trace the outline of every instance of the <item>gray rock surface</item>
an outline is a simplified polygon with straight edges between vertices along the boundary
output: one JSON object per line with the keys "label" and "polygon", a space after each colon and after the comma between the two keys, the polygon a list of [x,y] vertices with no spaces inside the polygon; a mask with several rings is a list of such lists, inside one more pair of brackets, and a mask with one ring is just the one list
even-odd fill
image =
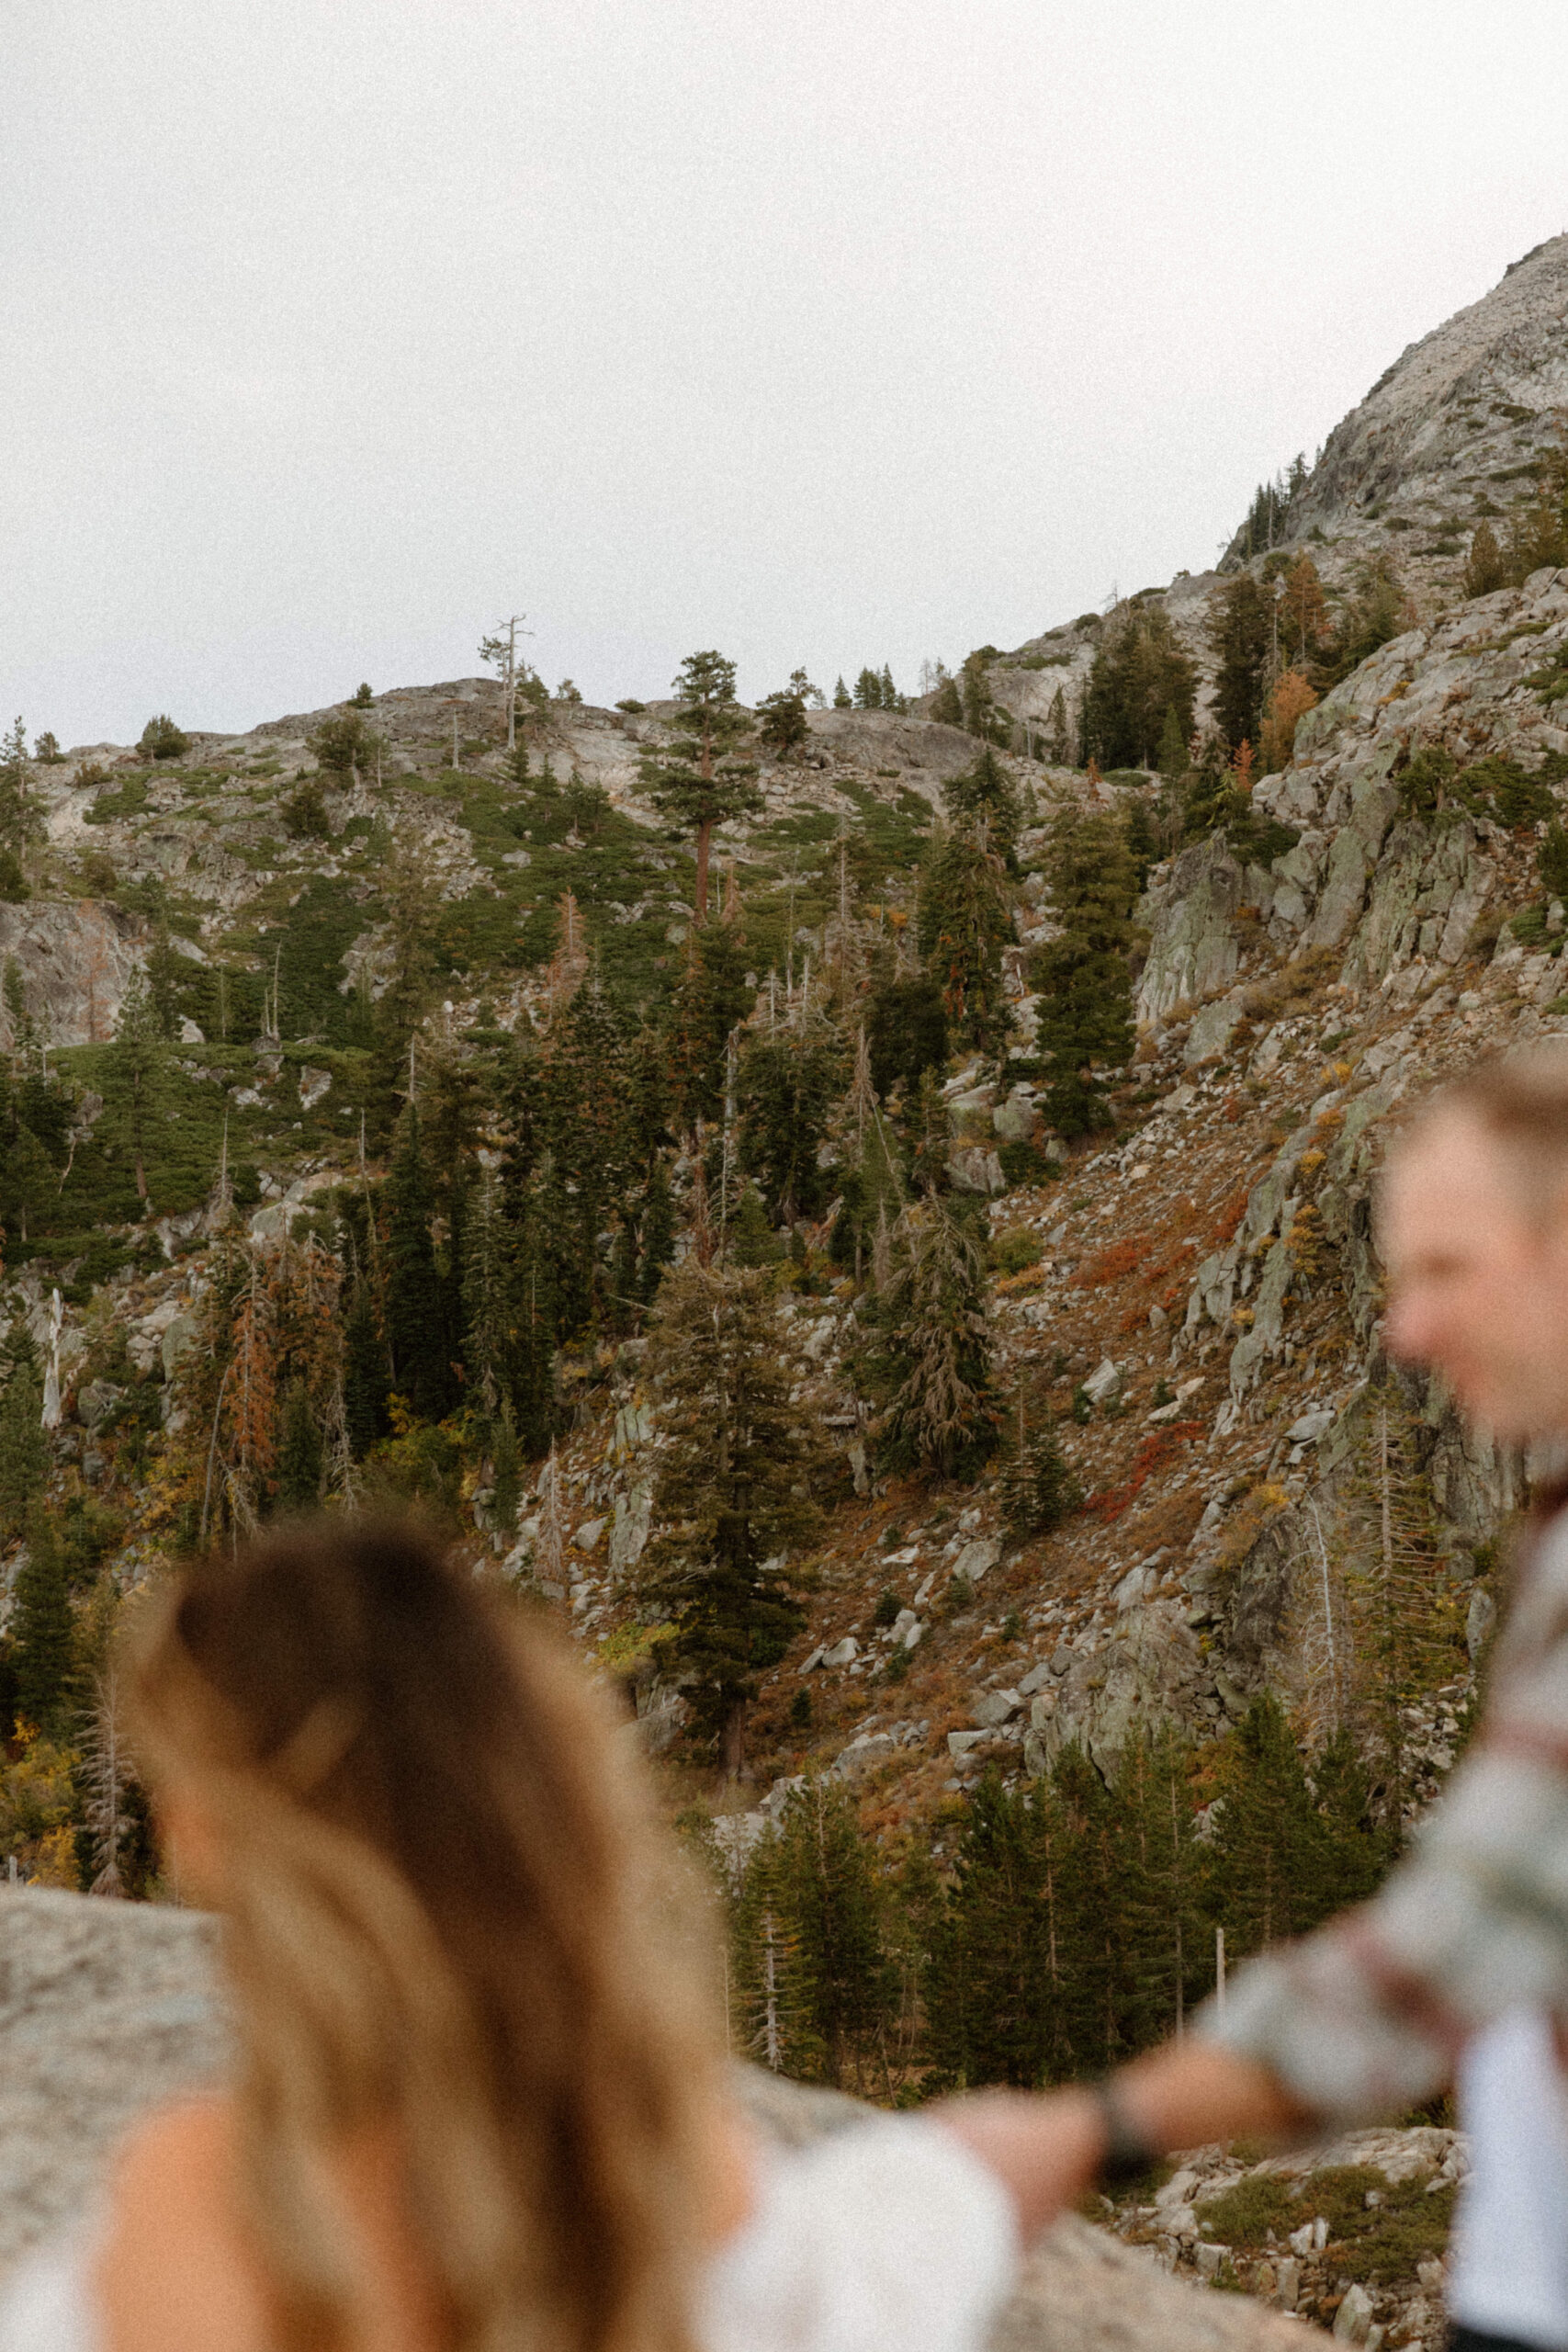
{"label": "gray rock surface", "polygon": [[108,2156],[131,2120],[145,2108],[211,2075],[222,2060],[223,2033],[213,1985],[214,1923],[193,1911],[107,1901],[30,1888],[0,1893],[0,2267],[85,2210],[103,2177]]}

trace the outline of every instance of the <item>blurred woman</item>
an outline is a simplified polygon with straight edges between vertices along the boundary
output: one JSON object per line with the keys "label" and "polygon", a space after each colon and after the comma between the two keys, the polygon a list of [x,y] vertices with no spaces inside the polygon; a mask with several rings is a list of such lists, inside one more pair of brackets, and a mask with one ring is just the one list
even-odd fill
{"label": "blurred woman", "polygon": [[989,2124],[880,2118],[795,2155],[762,2153],[732,2106],[714,2022],[694,1994],[665,1835],[597,1697],[545,1630],[503,1610],[408,1527],[321,1522],[286,1526],[239,1555],[190,1566],[149,1608],[130,1663],[136,1740],[182,1884],[221,1914],[236,2047],[231,2086],[153,2116],[125,2147],[102,2209],[73,2241],[33,2257],[0,2301],[0,2352],[876,2352],[919,2340],[925,2352],[965,2352],[979,2342],[1032,2219],[1028,2160]]}

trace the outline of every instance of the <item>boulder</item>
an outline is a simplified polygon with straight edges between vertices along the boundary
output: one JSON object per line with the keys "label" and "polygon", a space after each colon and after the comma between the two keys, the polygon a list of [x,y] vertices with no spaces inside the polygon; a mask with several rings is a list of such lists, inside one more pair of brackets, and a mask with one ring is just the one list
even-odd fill
{"label": "boulder", "polygon": [[820,1662],[823,1666],[831,1668],[847,1666],[855,1660],[859,1654],[859,1645],[854,1637],[846,1635],[830,1647],[824,1650]]}
{"label": "boulder", "polygon": [[1019,1713],[1022,1702],[1020,1694],[1015,1690],[987,1693],[975,1702],[971,1711],[974,1723],[985,1730],[998,1730]]}
{"label": "boulder", "polygon": [[974,1539],[964,1545],[954,1559],[953,1572],[953,1577],[965,1577],[972,1584],[979,1581],[999,1559],[1002,1547],[999,1539],[994,1536],[981,1536]]}

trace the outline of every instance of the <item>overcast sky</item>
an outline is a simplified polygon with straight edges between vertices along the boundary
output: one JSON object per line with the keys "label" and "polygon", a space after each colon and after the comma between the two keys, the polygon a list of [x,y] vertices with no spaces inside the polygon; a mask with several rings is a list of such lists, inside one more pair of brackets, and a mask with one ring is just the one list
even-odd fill
{"label": "overcast sky", "polygon": [[1568,14],[1555,0],[0,0],[0,712],[73,741],[133,739],[154,709],[194,726],[238,728],[375,687],[472,674],[480,631],[521,609],[547,681],[571,674],[592,701],[661,694],[684,652],[714,644],[736,655],[749,700],[804,662],[819,683],[886,661],[907,688],[923,659],[1017,641],[1108,597],[1211,562],[1262,475],[1316,446],[1400,351],[1567,222],[1562,128]]}

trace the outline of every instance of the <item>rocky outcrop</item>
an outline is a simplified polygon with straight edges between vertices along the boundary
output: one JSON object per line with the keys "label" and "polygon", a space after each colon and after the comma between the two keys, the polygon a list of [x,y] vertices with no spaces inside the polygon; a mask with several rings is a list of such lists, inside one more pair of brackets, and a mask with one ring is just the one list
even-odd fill
{"label": "rocky outcrop", "polygon": [[1194,1005],[1226,988],[1235,976],[1240,953],[1234,922],[1243,897],[1244,871],[1221,835],[1181,853],[1140,903],[1139,917],[1151,927],[1152,940],[1135,998],[1138,1020],[1154,1023],[1170,1015],[1179,1005]]}
{"label": "rocky outcrop", "polygon": [[[14,958],[20,978],[27,1013],[41,1044],[69,1047],[109,1039],[131,976],[144,962],[146,941],[142,922],[111,902],[92,900],[0,903],[0,969]],[[9,1007],[0,1002],[0,1044],[9,1048],[16,1043]]]}

